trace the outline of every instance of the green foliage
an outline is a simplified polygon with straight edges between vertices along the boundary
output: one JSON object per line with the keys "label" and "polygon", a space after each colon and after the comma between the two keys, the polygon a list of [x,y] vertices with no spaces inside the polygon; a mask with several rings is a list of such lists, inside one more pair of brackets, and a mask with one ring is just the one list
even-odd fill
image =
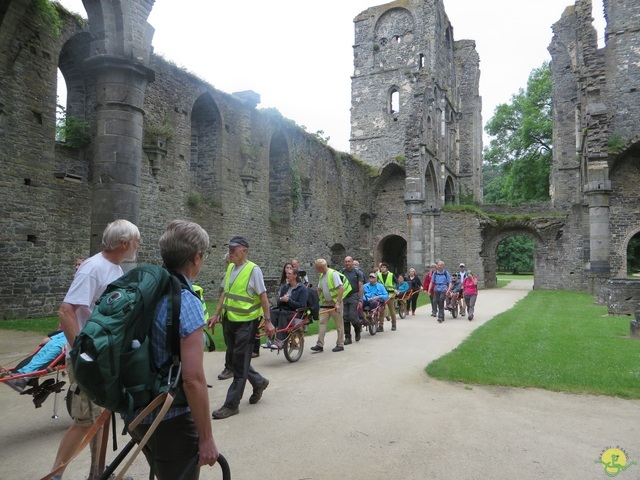
{"label": "green foliage", "polygon": [[63,25],[63,21],[60,17],[54,5],[48,0],[34,0],[33,4],[38,17],[42,20],[43,23],[51,28],[52,35],[57,38],[60,36],[60,31]]}
{"label": "green foliage", "polygon": [[162,123],[150,123],[145,125],[144,130],[144,145],[151,145],[155,146],[160,138],[161,139],[168,140],[172,137],[174,129],[169,122],[166,121]]}
{"label": "green foliage", "polygon": [[330,136],[326,136],[324,131],[322,130],[318,130],[314,135],[313,133],[313,137],[321,143],[327,146],[330,139]]}
{"label": "green foliage", "polygon": [[608,395],[640,399],[640,365],[629,360],[640,356],[640,342],[628,338],[629,330],[629,317],[606,317],[607,306],[595,306],[593,297],[580,292],[534,290],[511,309],[499,315],[473,332],[458,348],[428,365],[426,369],[428,374],[439,379],[476,384],[540,388],[557,391]]}
{"label": "green foliage", "polygon": [[627,273],[630,275],[637,272],[640,272],[640,234],[636,234],[630,241],[627,247]]}
{"label": "green foliage", "polygon": [[621,153],[624,149],[626,143],[621,135],[617,133],[613,133],[608,140],[607,146],[610,153],[617,154]]}
{"label": "green foliage", "polygon": [[66,110],[63,106],[58,104],[56,109],[58,110],[56,122],[56,140],[62,143],[63,147],[81,149],[87,147],[91,142],[91,123],[85,119],[73,116],[67,114]]}
{"label": "green foliage", "polygon": [[[545,200],[549,200],[549,177],[552,159],[551,73],[549,63],[545,62],[541,67],[532,71],[528,80],[526,91],[522,89],[513,95],[509,104],[501,104],[494,110],[494,115],[485,126],[485,130],[492,138],[484,153],[485,162],[492,166],[489,181],[485,180],[485,202],[498,202],[516,203]],[[495,170],[501,174],[494,176]]]}
{"label": "green foliage", "polygon": [[406,158],[404,156],[400,155],[394,158],[395,162],[399,165],[405,166],[406,162]]}
{"label": "green foliage", "polygon": [[505,238],[498,246],[496,250],[496,257],[497,269],[500,271],[506,271],[515,274],[522,272],[530,272],[534,270],[534,253],[536,246],[535,242],[531,238],[521,235]]}
{"label": "green foliage", "polygon": [[203,204],[204,202],[204,198],[199,192],[195,191],[191,191],[188,196],[187,202],[190,207],[197,207]]}

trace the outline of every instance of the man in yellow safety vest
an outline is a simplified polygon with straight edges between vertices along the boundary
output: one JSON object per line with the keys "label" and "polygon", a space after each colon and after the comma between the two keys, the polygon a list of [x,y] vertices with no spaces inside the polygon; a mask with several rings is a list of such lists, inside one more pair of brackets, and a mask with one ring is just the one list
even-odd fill
{"label": "man in yellow safety vest", "polygon": [[269,317],[270,309],[262,271],[257,265],[247,259],[249,244],[245,237],[235,235],[228,244],[230,265],[228,265],[224,280],[224,285],[216,311],[208,323],[209,326],[222,321],[225,342],[230,353],[231,367],[234,375],[223,406],[212,412],[212,419],[223,419],[239,413],[239,405],[248,379],[253,388],[253,393],[249,399],[250,405],[258,402],[270,382],[262,376],[251,366],[252,349],[261,316],[265,314],[265,331],[270,338],[274,335],[275,329]]}

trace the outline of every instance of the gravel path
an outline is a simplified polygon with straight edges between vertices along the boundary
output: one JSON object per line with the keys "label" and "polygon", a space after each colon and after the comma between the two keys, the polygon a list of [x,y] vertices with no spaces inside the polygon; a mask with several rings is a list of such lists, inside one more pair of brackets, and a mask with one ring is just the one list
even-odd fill
{"label": "gravel path", "polygon": [[[475,321],[460,317],[438,324],[424,306],[416,315],[398,321],[398,330],[372,336],[365,332],[361,341],[345,348],[345,352],[312,354],[309,350],[316,337],[306,337],[306,350],[299,363],[289,364],[282,355],[264,351],[254,365],[271,383],[258,405],[248,405],[249,390],[242,401],[239,415],[213,423],[217,444],[229,461],[234,480],[271,479],[297,480],[370,479],[550,479],[607,478],[601,465],[594,463],[608,446],[623,447],[631,461],[640,459],[637,428],[640,423],[640,402],[607,397],[563,394],[534,389],[472,386],[435,381],[423,373],[426,365],[454,348],[477,327],[524,297],[531,288],[531,281],[514,281],[505,288],[480,291]],[[53,397],[40,409],[34,409],[31,401],[5,386],[0,391],[0,410],[4,414],[0,429],[0,480],[39,478],[50,469],[60,437],[71,422],[61,405],[58,420],[52,420]],[[4,331],[0,333],[0,362],[6,366],[38,342],[39,336]],[[205,354],[205,370],[212,385],[210,396],[212,410],[222,404],[229,382],[215,379],[224,363],[223,353]],[[69,468],[65,479],[84,479],[90,457],[86,451]],[[146,463],[140,458],[129,472],[136,479],[148,478]],[[203,471],[202,479],[222,478],[217,466]],[[623,478],[640,478],[640,464],[619,475]],[[335,332],[327,333],[327,346],[335,342]]]}

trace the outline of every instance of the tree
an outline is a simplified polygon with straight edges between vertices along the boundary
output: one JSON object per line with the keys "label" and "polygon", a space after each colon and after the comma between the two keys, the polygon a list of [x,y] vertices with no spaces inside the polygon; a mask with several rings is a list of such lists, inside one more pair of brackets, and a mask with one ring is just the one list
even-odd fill
{"label": "tree", "polygon": [[549,176],[552,160],[552,119],[551,96],[551,72],[549,63],[545,62],[542,66],[532,71],[529,77],[526,90],[520,89],[518,93],[513,95],[510,103],[497,105],[492,117],[485,126],[485,131],[493,137],[484,152],[484,162],[501,169],[501,175],[485,185],[485,201],[517,203],[545,200],[549,200]]}
{"label": "tree", "polygon": [[533,257],[536,245],[534,240],[522,235],[518,235],[505,238],[498,246],[496,252],[496,261],[498,270],[515,274],[526,272],[532,272],[534,269],[534,261]]}

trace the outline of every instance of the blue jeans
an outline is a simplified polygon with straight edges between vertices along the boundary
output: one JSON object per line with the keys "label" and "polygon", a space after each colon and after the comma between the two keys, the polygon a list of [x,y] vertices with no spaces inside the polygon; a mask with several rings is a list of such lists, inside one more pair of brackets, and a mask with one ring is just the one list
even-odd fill
{"label": "blue jeans", "polygon": [[434,291],[434,299],[438,309],[437,314],[438,319],[444,320],[445,316],[445,309],[446,291]]}

